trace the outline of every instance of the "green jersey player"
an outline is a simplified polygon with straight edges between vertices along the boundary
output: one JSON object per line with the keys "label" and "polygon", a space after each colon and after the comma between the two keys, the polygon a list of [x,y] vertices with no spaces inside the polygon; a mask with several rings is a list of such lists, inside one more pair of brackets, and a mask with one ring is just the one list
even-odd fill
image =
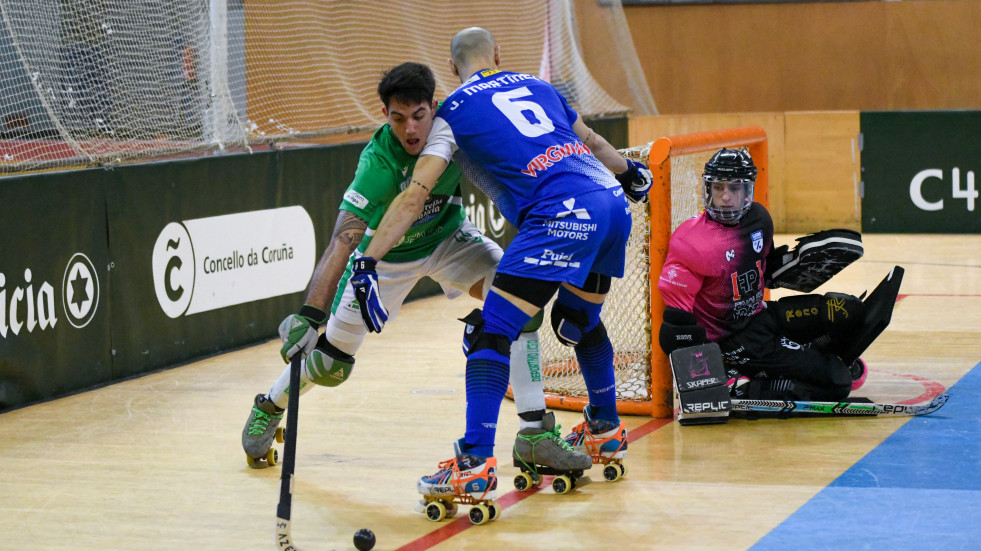
{"label": "green jersey player", "polygon": [[[362,152],[353,181],[345,192],[331,240],[316,267],[302,308],[282,321],[279,331],[284,343],[280,354],[285,362],[298,353],[303,354],[300,395],[315,385],[335,387],[350,377],[357,353],[368,331],[349,279],[353,262],[368,245],[372,234],[392,201],[411,181],[415,164],[430,132],[436,108],[434,75],[426,65],[406,62],[387,71],[377,87],[387,122],[378,129]],[[424,275],[434,279],[451,299],[466,293],[482,301],[489,289],[503,250],[468,221],[462,204],[459,168],[453,163],[436,182],[424,208],[395,246],[376,263],[379,277],[385,284],[379,289],[390,319],[395,317],[409,292]],[[560,438],[551,413],[546,417],[542,385],[537,363],[537,324],[530,322],[512,349],[511,383],[521,423],[516,453],[531,453],[530,442],[545,442],[534,451],[537,458],[553,456],[556,468],[576,469],[589,464],[589,457],[572,451]],[[289,374],[288,366],[265,394],[256,395],[241,439],[250,466],[263,467],[276,461],[272,443],[288,402]]]}

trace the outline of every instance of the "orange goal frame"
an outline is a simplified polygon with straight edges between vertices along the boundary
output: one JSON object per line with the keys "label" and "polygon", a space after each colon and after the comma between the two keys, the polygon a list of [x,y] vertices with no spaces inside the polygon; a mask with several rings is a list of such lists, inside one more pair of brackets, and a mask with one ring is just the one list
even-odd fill
{"label": "orange goal frame", "polygon": [[[672,232],[671,181],[671,159],[678,156],[712,151],[725,147],[747,148],[757,167],[758,174],[754,190],[754,200],[768,207],[769,174],[767,136],[762,127],[752,126],[664,137],[652,142],[648,157],[648,165],[654,177],[654,183],[649,193],[650,233],[648,247],[650,262],[650,313],[649,325],[651,333],[650,365],[651,373],[650,400],[617,400],[619,414],[634,415],[649,415],[656,418],[668,418],[674,416],[673,393],[673,380],[668,359],[656,344],[659,329],[665,306],[657,288],[657,284],[667,254],[669,238]],[[557,409],[582,410],[588,403],[587,396],[566,396],[546,393],[546,406]]]}

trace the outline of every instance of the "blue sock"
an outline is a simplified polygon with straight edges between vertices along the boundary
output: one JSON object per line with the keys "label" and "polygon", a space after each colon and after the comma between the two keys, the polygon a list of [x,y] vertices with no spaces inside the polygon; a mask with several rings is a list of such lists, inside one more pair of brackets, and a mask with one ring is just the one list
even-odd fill
{"label": "blue sock", "polygon": [[[576,356],[586,385],[593,418],[606,420],[619,425],[619,418],[616,408],[615,378],[613,368],[614,351],[608,336],[600,343],[587,346],[581,343],[575,347]],[[599,325],[602,305],[587,301],[577,296],[563,286],[559,291],[557,301],[568,307],[585,313],[589,321],[583,331],[584,336]]]}
{"label": "blue sock", "polygon": [[[501,403],[505,395],[510,375],[509,356],[501,353],[492,348],[484,348],[473,351],[468,357],[466,370],[467,418],[467,428],[464,441],[464,451],[470,454],[485,457],[492,457],[495,440],[496,429]],[[486,299],[483,310],[484,334],[504,335],[509,343],[514,341],[521,329],[532,317],[492,291]]]}
{"label": "blue sock", "polygon": [[619,421],[616,405],[615,381],[613,367],[614,354],[611,342],[607,339],[599,345],[587,348],[580,345],[575,348],[576,356],[588,391],[589,403],[591,407],[592,418],[606,420],[618,425]]}

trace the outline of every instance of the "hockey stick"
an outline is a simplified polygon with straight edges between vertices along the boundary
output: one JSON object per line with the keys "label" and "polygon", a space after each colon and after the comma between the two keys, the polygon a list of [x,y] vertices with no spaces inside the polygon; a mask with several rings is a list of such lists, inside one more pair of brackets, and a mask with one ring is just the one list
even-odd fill
{"label": "hockey stick", "polygon": [[733,398],[731,402],[733,411],[764,413],[775,413],[785,417],[793,414],[811,414],[861,416],[894,415],[916,416],[934,413],[942,407],[948,400],[948,394],[940,394],[927,404],[912,405],[889,403],[859,402],[826,402],[783,400],[750,400]]}
{"label": "hockey stick", "polygon": [[296,443],[300,380],[301,353],[297,353],[292,357],[290,367],[290,379],[285,433],[284,454],[282,465],[280,496],[277,508],[276,533],[276,548],[282,551],[300,551],[292,542],[290,526],[293,479],[295,464]]}

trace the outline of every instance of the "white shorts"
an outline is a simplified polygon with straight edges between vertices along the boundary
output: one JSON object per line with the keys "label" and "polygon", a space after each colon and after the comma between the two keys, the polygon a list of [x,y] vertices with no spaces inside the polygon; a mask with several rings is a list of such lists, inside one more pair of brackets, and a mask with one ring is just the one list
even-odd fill
{"label": "white shorts", "polygon": [[[376,266],[379,282],[379,292],[382,303],[389,312],[388,324],[396,317],[408,294],[422,277],[428,276],[439,284],[447,298],[452,299],[469,292],[472,286],[485,277],[492,279],[503,253],[501,247],[481,233],[469,220],[465,220],[461,227],[435,249],[432,255],[415,261],[396,263],[379,261]],[[332,315],[345,323],[364,326],[354,295],[353,287],[347,284],[351,268],[349,263],[347,271],[341,281],[345,285],[340,301]]]}

